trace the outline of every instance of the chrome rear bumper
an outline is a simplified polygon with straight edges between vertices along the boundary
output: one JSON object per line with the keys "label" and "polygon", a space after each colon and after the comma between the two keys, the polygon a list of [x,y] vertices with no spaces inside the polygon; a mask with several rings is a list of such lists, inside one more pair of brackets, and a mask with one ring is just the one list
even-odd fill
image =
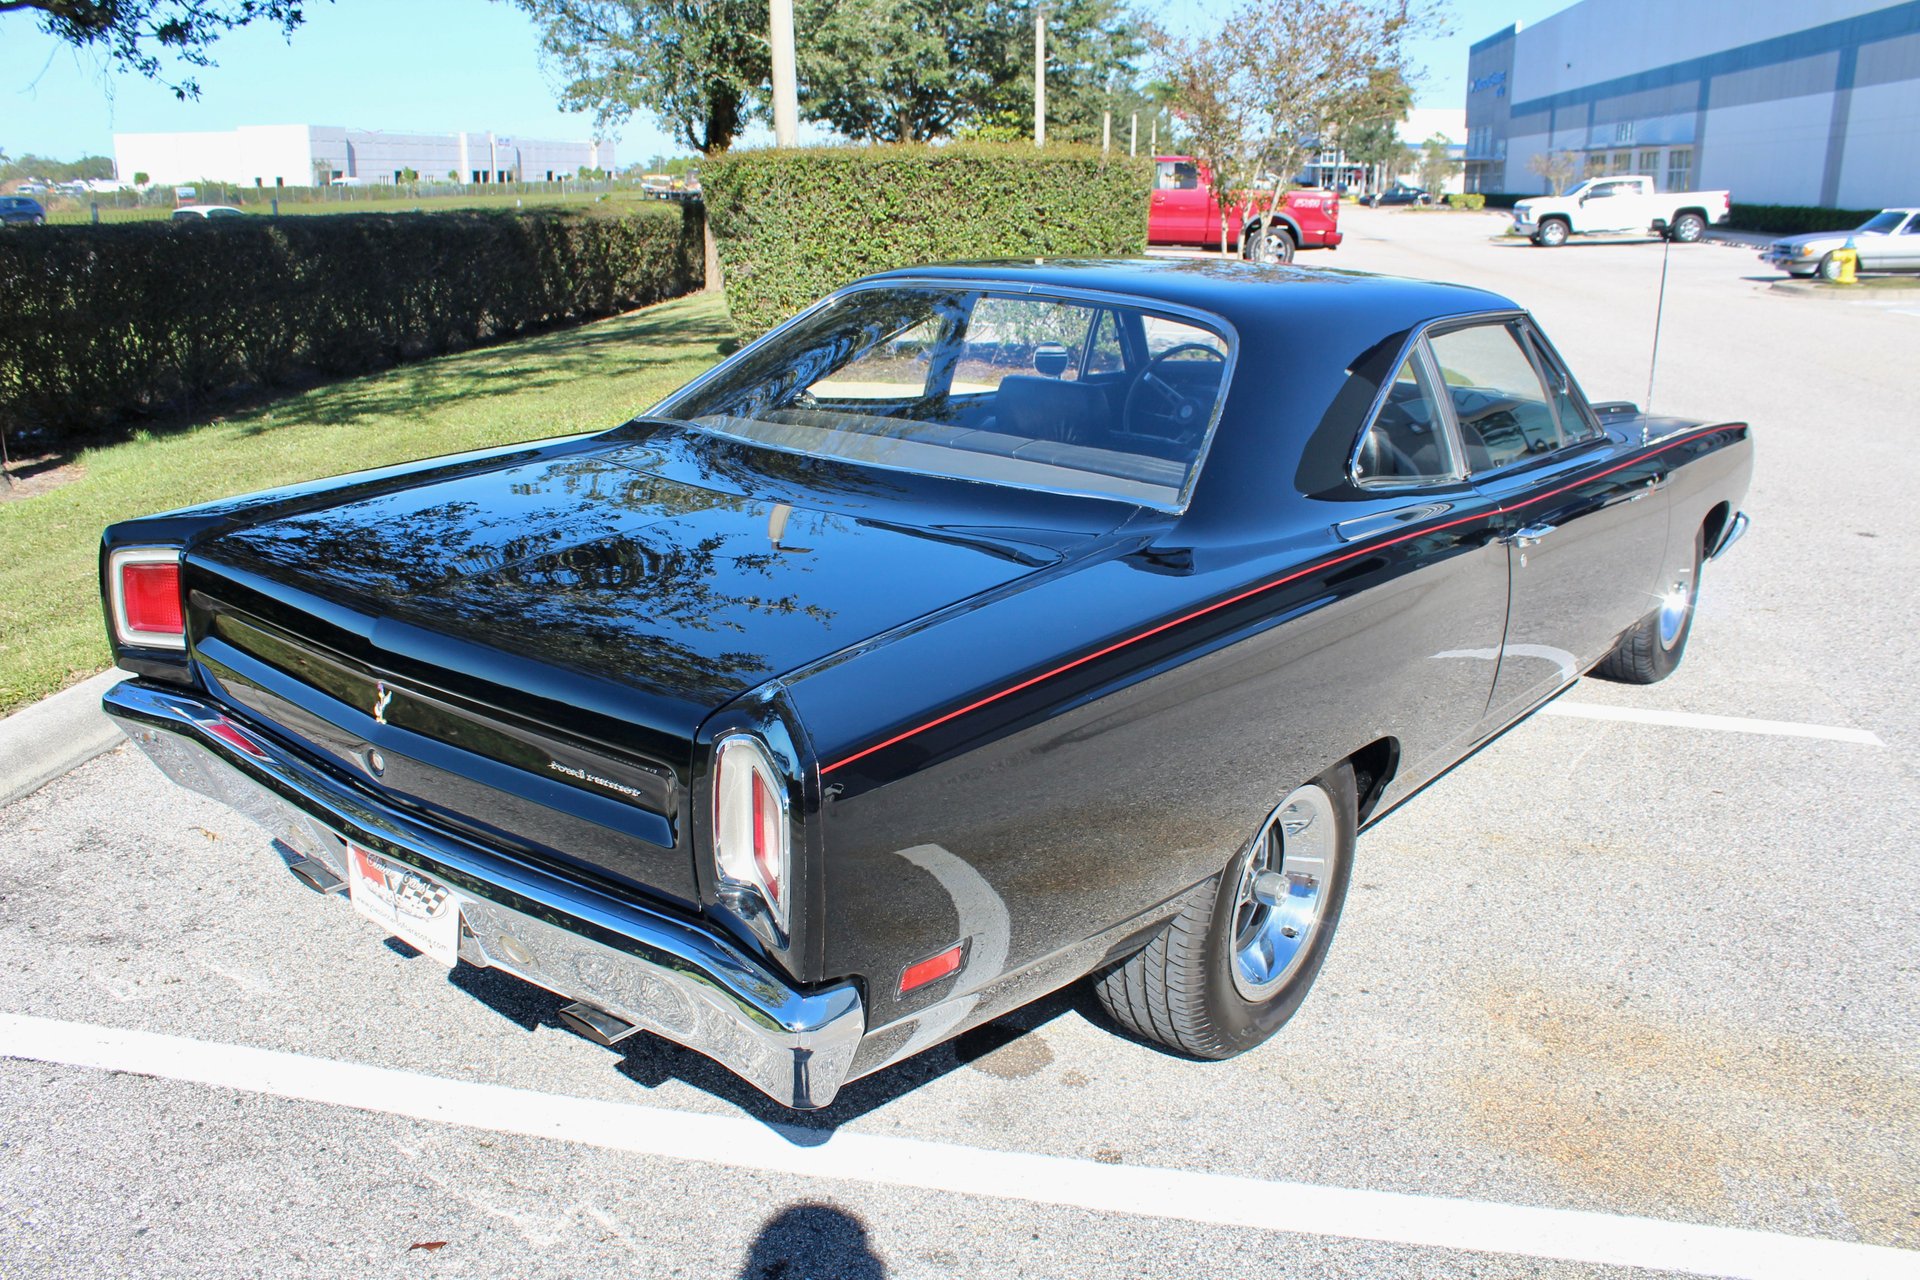
{"label": "chrome rear bumper", "polygon": [[847,1077],[866,1026],[862,999],[851,982],[803,993],[718,934],[522,863],[421,822],[232,718],[206,697],[126,680],[103,695],[103,708],[172,780],[229,805],[344,881],[346,839],[450,885],[461,909],[460,959],[479,966],[498,968],[572,999],[583,1001],[712,1058],[788,1107],[815,1108],[829,1104]]}
{"label": "chrome rear bumper", "polygon": [[1745,535],[1750,525],[1749,517],[1743,512],[1737,512],[1718,540],[1716,546],[1709,551],[1707,558],[1711,560],[1720,557]]}

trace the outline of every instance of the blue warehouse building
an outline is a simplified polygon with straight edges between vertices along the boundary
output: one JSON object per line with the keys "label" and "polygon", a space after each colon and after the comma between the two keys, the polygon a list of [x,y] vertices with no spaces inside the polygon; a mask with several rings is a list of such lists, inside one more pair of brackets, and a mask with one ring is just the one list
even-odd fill
{"label": "blue warehouse building", "polygon": [[1920,0],[1903,3],[1787,0],[1585,0],[1531,27],[1510,27],[1471,46],[1467,103],[1466,187],[1469,191],[1540,193],[1548,186],[1529,164],[1544,152],[1567,151],[1578,156],[1576,173],[1651,173],[1664,189],[1729,188],[1735,201],[1863,208],[1920,203]]}

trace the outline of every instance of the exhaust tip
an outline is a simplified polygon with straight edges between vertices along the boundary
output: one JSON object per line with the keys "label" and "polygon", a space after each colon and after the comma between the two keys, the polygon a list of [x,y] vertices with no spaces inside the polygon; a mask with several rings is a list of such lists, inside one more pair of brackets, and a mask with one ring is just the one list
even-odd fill
{"label": "exhaust tip", "polygon": [[576,1002],[562,1008],[559,1012],[560,1021],[571,1030],[603,1046],[611,1047],[640,1030],[638,1026],[595,1006],[582,1002]]}
{"label": "exhaust tip", "polygon": [[324,863],[316,859],[302,858],[289,864],[289,869],[312,889],[322,893],[342,893],[346,887],[345,881],[339,877]]}

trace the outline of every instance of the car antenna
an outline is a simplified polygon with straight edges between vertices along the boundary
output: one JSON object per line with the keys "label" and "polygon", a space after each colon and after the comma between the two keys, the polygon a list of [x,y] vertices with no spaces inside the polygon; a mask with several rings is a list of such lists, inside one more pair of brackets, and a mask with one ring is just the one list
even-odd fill
{"label": "car antenna", "polygon": [[1649,364],[1648,387],[1642,410],[1642,443],[1646,444],[1650,429],[1648,420],[1651,416],[1660,336],[1672,240],[1670,236],[1663,236],[1662,265],[1656,305],[1655,323]]}

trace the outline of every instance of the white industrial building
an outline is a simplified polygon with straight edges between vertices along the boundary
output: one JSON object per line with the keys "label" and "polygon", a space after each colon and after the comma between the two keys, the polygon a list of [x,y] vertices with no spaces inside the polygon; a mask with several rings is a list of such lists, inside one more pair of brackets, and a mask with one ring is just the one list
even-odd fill
{"label": "white industrial building", "polygon": [[1867,208],[1920,202],[1920,2],[1888,4],[1883,0],[1585,0],[1531,27],[1510,27],[1471,46],[1467,101],[1467,185],[1473,191],[1531,193],[1547,190],[1529,162],[1545,152],[1572,151],[1585,171],[1652,174],[1665,189],[1730,188],[1734,201]]}
{"label": "white industrial building", "polygon": [[141,173],[151,183],[166,184],[212,181],[258,187],[306,186],[342,182],[371,185],[399,183],[410,170],[422,181],[477,183],[556,181],[576,176],[580,169],[614,169],[614,145],[610,142],[562,142],[498,135],[491,132],[403,133],[311,125],[243,126],[232,131],[115,134],[116,175],[123,184],[133,184]]}

